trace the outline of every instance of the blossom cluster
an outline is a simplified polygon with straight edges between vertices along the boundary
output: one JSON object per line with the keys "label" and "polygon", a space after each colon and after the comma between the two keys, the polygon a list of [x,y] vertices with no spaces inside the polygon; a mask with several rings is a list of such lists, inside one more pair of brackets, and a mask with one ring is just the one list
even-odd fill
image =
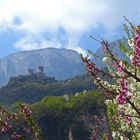
{"label": "blossom cluster", "polygon": [[34,123],[31,117],[32,111],[28,108],[27,107],[25,104],[20,104],[20,108],[21,108],[18,113],[14,113],[9,111],[5,108],[4,109],[1,105],[0,108],[0,131],[4,133],[8,133],[11,134],[11,138],[13,139],[24,140],[25,138],[26,137],[21,135],[23,134],[18,134],[21,132],[16,131],[17,129],[17,127],[23,128],[25,130],[30,130],[29,133],[32,134],[32,139],[34,136],[34,139],[39,140],[40,135],[40,131]]}
{"label": "blossom cluster", "polygon": [[5,108],[0,107],[1,110],[0,115],[1,116],[0,119],[0,128],[1,132],[6,133],[11,133],[11,137],[14,139],[18,139],[22,140],[23,138],[20,134],[16,134],[18,133],[14,131],[14,123],[13,125],[14,120],[18,121],[19,120],[19,116],[18,118],[17,113],[12,113],[8,112]]}
{"label": "blossom cluster", "polygon": [[[140,25],[136,27],[135,27],[127,20],[126,19],[127,23],[126,26],[130,29],[126,31],[128,35],[128,46],[123,50],[123,53],[127,55],[130,61],[122,60],[118,58],[113,53],[107,41],[101,41],[102,46],[103,45],[105,57],[102,59],[103,61],[106,65],[108,69],[109,73],[97,67],[96,64],[86,57],[81,56],[83,60],[87,65],[87,69],[89,73],[93,78],[94,79],[94,83],[98,85],[106,94],[110,96],[109,100],[107,97],[106,103],[108,111],[108,116],[110,124],[112,128],[113,134],[112,136],[116,139],[127,140],[131,139],[134,140],[140,139],[140,133],[139,129],[140,129],[139,125],[140,119],[140,65]],[[114,80],[111,84],[111,80],[107,80],[104,78],[102,78],[106,76]]]}
{"label": "blossom cluster", "polygon": [[140,31],[140,26],[138,26],[138,29],[136,31],[136,36],[134,38],[134,55],[132,60],[132,64],[136,67],[139,67],[140,65],[140,36],[139,29]]}
{"label": "blossom cluster", "polygon": [[120,82],[121,87],[120,94],[121,95],[117,95],[116,98],[119,104],[125,104],[127,99],[128,87],[128,81],[123,79],[121,79]]}
{"label": "blossom cluster", "polygon": [[27,120],[29,120],[32,113],[32,111],[23,104],[21,104],[21,111],[20,109],[19,113],[24,115],[24,119]]}

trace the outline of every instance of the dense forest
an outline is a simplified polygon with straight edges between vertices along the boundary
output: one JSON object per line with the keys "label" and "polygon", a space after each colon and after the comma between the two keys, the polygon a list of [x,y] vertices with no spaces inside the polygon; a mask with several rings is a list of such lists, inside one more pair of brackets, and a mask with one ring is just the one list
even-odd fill
{"label": "dense forest", "polygon": [[[103,95],[100,93],[96,91],[92,91],[90,92],[84,93],[82,92],[77,95],[53,96],[44,97],[42,100],[32,104],[28,104],[28,105],[31,109],[33,112],[33,118],[37,123],[37,124],[41,130],[42,138],[42,140],[68,140],[68,137],[72,137],[75,140],[89,140],[92,132],[93,130],[93,126],[96,126],[97,124],[94,117],[99,117],[106,116],[106,107],[104,103],[105,99]],[[105,123],[99,123],[98,126],[100,128],[100,132],[102,135],[103,131],[105,131],[109,133],[109,129],[108,122],[103,122]],[[1,133],[0,138],[2,140],[11,140],[10,136],[6,135],[4,134],[6,133]],[[18,103],[13,103],[10,107],[13,112],[18,110]],[[20,127],[16,129],[19,130],[17,131],[23,134],[24,134],[24,131]],[[26,138],[28,140],[32,139],[32,134],[31,137]],[[26,137],[26,133],[25,136]]]}
{"label": "dense forest", "polygon": [[90,90],[97,89],[97,85],[96,87],[94,83],[93,84],[93,80],[90,76],[86,75],[81,75],[65,81],[44,82],[40,81],[22,81],[10,80],[8,84],[0,89],[0,103],[5,105],[9,105],[15,102],[19,101],[27,103],[33,103],[42,99],[43,97],[53,95],[58,95],[56,96],[67,94],[74,94],[78,92],[81,92],[85,90]]}

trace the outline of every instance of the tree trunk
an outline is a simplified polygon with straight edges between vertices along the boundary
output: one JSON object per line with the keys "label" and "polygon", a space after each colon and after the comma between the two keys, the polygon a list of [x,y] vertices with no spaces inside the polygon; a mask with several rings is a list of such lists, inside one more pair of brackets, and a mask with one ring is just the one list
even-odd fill
{"label": "tree trunk", "polygon": [[72,132],[70,128],[69,130],[68,136],[68,140],[73,140]]}

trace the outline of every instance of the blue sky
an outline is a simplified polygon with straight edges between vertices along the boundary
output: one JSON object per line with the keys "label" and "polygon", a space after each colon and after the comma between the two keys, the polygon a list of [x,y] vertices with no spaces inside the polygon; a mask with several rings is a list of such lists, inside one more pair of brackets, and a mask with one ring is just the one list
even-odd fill
{"label": "blue sky", "polygon": [[71,49],[80,52],[85,53],[88,48],[94,51],[100,46],[98,43],[90,39],[89,36],[92,35],[96,38],[100,39],[104,38],[110,41],[122,38],[125,34],[123,31],[123,23],[125,23],[123,16],[125,16],[128,18],[136,25],[140,22],[140,10],[139,6],[140,4],[140,0],[0,0],[0,58],[1,58],[11,53],[24,50],[29,50],[47,48],[51,47]]}

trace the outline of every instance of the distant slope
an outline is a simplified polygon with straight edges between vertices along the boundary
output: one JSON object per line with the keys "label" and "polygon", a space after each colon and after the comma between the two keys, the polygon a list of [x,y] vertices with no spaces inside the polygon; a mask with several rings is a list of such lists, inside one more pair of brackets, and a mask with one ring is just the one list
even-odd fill
{"label": "distant slope", "polygon": [[[114,41],[115,42],[110,43],[110,47],[109,45],[110,49],[111,51],[112,49],[113,54],[116,56],[118,56],[118,58],[123,59],[124,58],[128,59],[128,57],[123,53],[122,52],[120,49],[120,44],[124,43],[125,44],[127,45],[127,40],[124,38],[122,38],[122,39]],[[97,49],[95,53],[96,55],[97,56],[101,59],[95,58],[92,60],[95,61],[97,65],[97,66],[101,67],[105,67],[105,65],[102,61],[102,58],[105,56],[104,53],[103,47],[101,47]]]}
{"label": "distant slope", "polygon": [[4,87],[0,89],[0,103],[3,104],[11,104],[15,102],[20,101],[28,103],[33,103],[40,100],[44,97],[50,95],[58,95],[71,94],[75,94],[76,92],[80,92],[85,90],[89,90],[96,89],[96,86],[94,85],[91,77],[87,75],[81,75],[83,76],[78,76],[69,80],[62,82],[55,82],[49,83],[34,81],[19,82],[14,81],[10,81],[7,86]]}

